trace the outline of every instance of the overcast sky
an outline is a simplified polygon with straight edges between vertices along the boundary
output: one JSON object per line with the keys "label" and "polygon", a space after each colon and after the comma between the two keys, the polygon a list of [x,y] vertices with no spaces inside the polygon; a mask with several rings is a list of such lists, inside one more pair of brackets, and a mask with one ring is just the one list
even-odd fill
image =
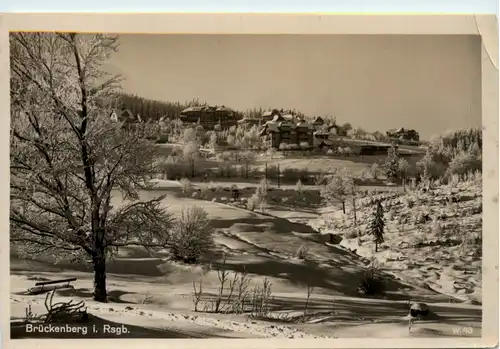
{"label": "overcast sky", "polygon": [[123,85],[124,91],[157,100],[181,102],[197,98],[210,104],[222,105],[241,110],[255,107],[297,109],[308,115],[320,116],[329,115],[336,116],[339,123],[349,122],[354,126],[370,131],[401,127],[415,128],[424,139],[450,129],[481,126],[481,54],[479,36],[366,35],[353,36],[341,35],[121,35],[119,52],[112,57],[110,64],[112,72],[122,74],[126,79]]}

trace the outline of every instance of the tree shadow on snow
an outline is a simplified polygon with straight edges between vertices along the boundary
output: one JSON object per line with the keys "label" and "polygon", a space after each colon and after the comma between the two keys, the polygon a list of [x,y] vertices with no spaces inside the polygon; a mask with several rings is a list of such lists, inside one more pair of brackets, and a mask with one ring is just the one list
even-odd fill
{"label": "tree shadow on snow", "polygon": [[293,232],[308,234],[319,233],[311,227],[304,224],[291,222],[286,219],[272,216],[261,215],[256,217],[243,218],[221,219],[217,217],[211,220],[211,226],[217,229],[228,229],[235,225],[241,226],[245,225],[252,228],[256,232],[262,232],[271,231],[280,234],[287,234],[289,235]]}
{"label": "tree shadow on snow", "polygon": [[[282,259],[270,257],[262,257],[260,261],[249,263],[233,263],[229,257],[223,266],[221,262],[215,263],[212,262],[212,268],[216,270],[223,268],[230,271],[237,272],[241,272],[246,271],[247,273],[271,278],[276,278],[284,280],[295,286],[303,287],[305,293],[307,289],[307,285],[317,288],[321,288],[347,296],[359,297],[357,291],[357,287],[363,276],[365,271],[364,269],[345,271],[341,269],[333,267],[324,267],[312,262],[292,263]],[[407,300],[409,296],[404,296],[403,293],[408,293],[413,287],[397,279],[382,274],[385,284],[386,291],[385,298],[392,300]]]}
{"label": "tree shadow on snow", "polygon": [[[156,257],[148,257],[146,258],[118,258],[108,261],[106,267],[108,274],[127,275],[136,275],[144,277],[152,277],[165,276],[165,271],[160,267],[166,263],[160,258]],[[81,263],[72,263],[68,261],[61,261],[57,263],[53,261],[46,259],[29,260],[17,258],[11,256],[11,266],[10,270],[12,275],[24,274],[26,272],[61,272],[70,271],[88,273],[93,273],[92,265]]]}

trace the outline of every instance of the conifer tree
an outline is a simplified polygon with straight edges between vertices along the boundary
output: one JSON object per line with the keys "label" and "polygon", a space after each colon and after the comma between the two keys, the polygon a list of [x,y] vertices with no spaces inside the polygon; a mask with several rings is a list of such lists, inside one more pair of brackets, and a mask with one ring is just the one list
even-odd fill
{"label": "conifer tree", "polygon": [[369,225],[369,234],[373,235],[374,240],[375,244],[375,252],[378,252],[378,245],[384,242],[384,237],[383,237],[385,225],[384,218],[384,213],[382,205],[378,200],[376,208],[374,212],[374,215]]}
{"label": "conifer tree", "polygon": [[387,158],[386,156],[384,167],[386,176],[389,181],[394,183],[398,178],[398,174],[399,168],[398,164],[399,162],[399,158],[395,147],[393,146],[392,145],[390,149],[389,147]]}

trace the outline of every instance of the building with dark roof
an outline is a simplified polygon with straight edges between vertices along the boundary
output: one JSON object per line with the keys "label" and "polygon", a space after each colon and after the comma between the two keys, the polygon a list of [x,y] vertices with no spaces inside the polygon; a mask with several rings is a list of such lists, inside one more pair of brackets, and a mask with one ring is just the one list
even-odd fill
{"label": "building with dark roof", "polygon": [[304,121],[292,120],[280,115],[276,115],[273,120],[265,123],[260,132],[261,136],[265,137],[270,147],[279,149],[281,144],[294,145],[300,146],[301,144],[306,143],[310,146],[313,146],[313,137],[314,129],[313,125]]}
{"label": "building with dark roof", "polygon": [[111,112],[110,117],[111,121],[119,122],[124,122],[127,124],[131,124],[141,122],[142,120],[139,114],[138,114],[134,116],[132,112],[130,110],[126,109],[115,109]]}
{"label": "building with dark roof", "polygon": [[393,129],[389,130],[386,132],[386,136],[390,138],[395,138],[408,140],[419,141],[419,134],[413,129],[406,129],[402,127],[398,129]]}
{"label": "building with dark roof", "polygon": [[262,113],[261,118],[263,120],[267,122],[273,120],[274,117],[283,113],[283,110],[273,109],[272,110],[266,111]]}
{"label": "building with dark roof", "polygon": [[313,126],[317,129],[321,128],[321,127],[326,124],[325,123],[324,119],[320,117],[317,117],[313,122]]}
{"label": "building with dark roof", "polygon": [[191,124],[198,123],[206,129],[213,129],[218,124],[224,129],[237,125],[238,115],[231,109],[224,106],[195,106],[184,109],[180,114],[180,120],[186,123]]}

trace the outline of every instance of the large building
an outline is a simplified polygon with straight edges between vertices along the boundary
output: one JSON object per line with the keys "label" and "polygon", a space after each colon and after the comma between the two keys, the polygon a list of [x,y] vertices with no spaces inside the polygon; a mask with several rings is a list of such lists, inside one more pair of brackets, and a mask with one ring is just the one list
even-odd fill
{"label": "large building", "polygon": [[402,139],[406,140],[419,141],[419,136],[418,132],[413,129],[406,129],[402,127],[403,128],[387,130],[386,135],[386,136],[393,139]]}
{"label": "large building", "polygon": [[282,115],[275,115],[273,119],[265,123],[261,130],[261,135],[265,137],[270,147],[279,149],[284,144],[289,146],[294,145],[300,147],[304,144],[308,144],[309,148],[313,146],[313,139],[314,127],[313,125],[302,120],[295,120],[297,119],[287,117],[288,115],[280,116]]}
{"label": "large building", "polygon": [[198,106],[194,107],[190,107],[183,110],[180,114],[180,120],[186,123],[193,124],[198,123],[206,129],[213,129],[217,125],[224,129],[237,125],[238,115],[231,109],[224,106],[219,107],[215,106]]}
{"label": "large building", "polygon": [[260,126],[265,125],[266,122],[272,121],[277,118],[282,118],[287,120],[291,120],[295,118],[295,117],[292,111],[284,111],[283,109],[279,110],[277,109],[273,109],[268,111],[263,112],[260,116],[246,117],[238,121],[239,125],[253,126],[255,125]]}
{"label": "large building", "polygon": [[294,147],[300,148],[306,143],[311,147],[318,147],[329,146],[331,143],[331,137],[336,134],[336,126],[328,124],[323,118],[317,117],[310,122],[306,122],[303,118],[299,117],[291,111],[286,111],[274,109],[271,111],[265,112],[262,116],[262,123],[261,134],[266,137],[270,147],[279,148],[284,144]]}

